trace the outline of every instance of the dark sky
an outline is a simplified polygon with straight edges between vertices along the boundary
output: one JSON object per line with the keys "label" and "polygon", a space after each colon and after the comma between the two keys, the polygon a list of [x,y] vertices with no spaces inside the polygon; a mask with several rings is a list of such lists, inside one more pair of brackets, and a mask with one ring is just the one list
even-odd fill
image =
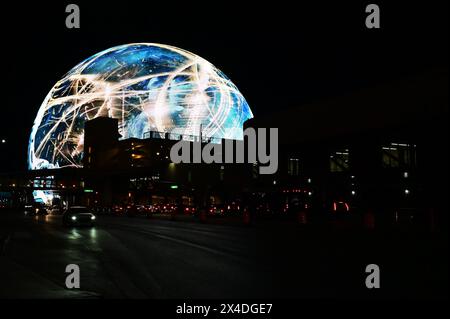
{"label": "dark sky", "polygon": [[313,6],[304,4],[297,6],[278,1],[265,6],[259,4],[243,7],[244,2],[212,1],[205,5],[168,1],[163,5],[155,6],[153,1],[137,2],[128,0],[118,4],[114,2],[79,3],[81,10],[81,29],[65,29],[65,6],[71,2],[54,4],[2,4],[2,59],[3,65],[2,106],[0,136],[8,141],[1,149],[0,160],[2,171],[26,169],[27,142],[34,118],[41,103],[55,82],[78,63],[91,55],[116,45],[137,42],[154,42],[177,46],[202,56],[224,72],[235,83],[246,98],[255,116],[268,114],[282,108],[300,107],[309,102],[343,95],[393,79],[421,73],[431,68],[448,69],[448,7],[445,1],[416,3],[406,2],[375,2],[381,7],[381,30],[365,29],[365,7],[369,2],[328,4],[324,2]]}

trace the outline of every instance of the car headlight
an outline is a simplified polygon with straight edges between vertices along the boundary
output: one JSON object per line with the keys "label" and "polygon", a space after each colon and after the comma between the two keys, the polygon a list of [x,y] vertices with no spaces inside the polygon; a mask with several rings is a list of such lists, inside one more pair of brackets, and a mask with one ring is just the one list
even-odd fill
{"label": "car headlight", "polygon": [[76,222],[77,218],[76,216],[72,216],[71,218],[74,222],[75,220]]}
{"label": "car headlight", "polygon": [[96,218],[97,217],[93,215],[92,217],[91,215],[91,220],[95,220]]}

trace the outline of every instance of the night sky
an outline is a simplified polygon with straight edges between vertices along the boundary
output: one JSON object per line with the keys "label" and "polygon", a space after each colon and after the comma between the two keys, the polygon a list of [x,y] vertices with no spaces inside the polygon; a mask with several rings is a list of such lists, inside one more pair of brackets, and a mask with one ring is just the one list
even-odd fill
{"label": "night sky", "polygon": [[25,170],[27,144],[32,124],[40,105],[51,88],[67,71],[86,58],[105,49],[118,45],[135,42],[156,42],[180,47],[201,56],[223,71],[237,86],[246,98],[255,116],[266,115],[283,108],[301,108],[305,103],[332,98],[395,79],[421,73],[433,68],[448,69],[448,8],[446,2],[414,4],[407,2],[395,5],[389,3],[375,2],[381,6],[381,30],[365,29],[365,5],[369,3],[351,4],[289,5],[278,2],[278,7],[256,5],[245,9],[242,2],[211,2],[207,6],[169,2],[165,5],[153,6],[153,2],[141,2],[126,1],[119,5],[108,2],[92,4],[77,2],[81,9],[81,29],[65,29],[65,6],[69,3],[2,5],[2,18],[1,27],[3,31],[2,60],[4,82],[2,88],[3,97],[0,136],[8,141],[1,149],[1,164],[1,171]]}

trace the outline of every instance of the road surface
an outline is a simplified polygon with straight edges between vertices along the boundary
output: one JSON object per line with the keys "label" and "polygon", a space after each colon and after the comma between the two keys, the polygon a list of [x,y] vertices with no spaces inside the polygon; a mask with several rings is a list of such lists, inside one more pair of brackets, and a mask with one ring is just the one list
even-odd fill
{"label": "road surface", "polygon": [[[265,298],[270,297],[323,298],[351,298],[448,297],[448,245],[445,240],[426,234],[413,234],[389,235],[356,231],[325,229],[310,229],[291,223],[261,221],[252,226],[200,223],[193,221],[183,221],[105,216],[99,216],[95,228],[78,228],[62,227],[61,216],[26,217],[20,212],[0,211],[0,237],[4,246],[0,258],[0,298]],[[381,272],[381,290],[368,290],[365,285],[365,266],[374,263],[380,266]],[[80,289],[66,289],[65,284],[67,264],[77,264],[80,268]]]}

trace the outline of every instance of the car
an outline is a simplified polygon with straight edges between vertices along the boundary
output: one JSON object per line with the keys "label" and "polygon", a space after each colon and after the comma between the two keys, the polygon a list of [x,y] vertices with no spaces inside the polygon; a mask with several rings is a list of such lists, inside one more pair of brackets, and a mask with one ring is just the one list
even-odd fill
{"label": "car", "polygon": [[395,228],[404,229],[404,230],[413,229],[425,229],[426,225],[429,225],[430,221],[430,216],[423,210],[417,208],[409,207],[402,207],[394,209],[393,219],[392,223]]}
{"label": "car", "polygon": [[146,214],[148,210],[146,205],[137,205],[137,212],[139,216],[146,216]]}
{"label": "car", "polygon": [[176,214],[178,210],[178,206],[174,204],[170,204],[170,203],[162,206],[162,213],[169,214]]}
{"label": "car", "polygon": [[65,211],[63,215],[62,222],[63,220],[63,225],[68,226],[93,226],[96,220],[96,216],[87,208],[82,206],[74,206]]}
{"label": "car", "polygon": [[115,215],[119,216],[124,215],[125,211],[123,206],[121,205],[114,205],[112,208],[112,213]]}
{"label": "car", "polygon": [[154,212],[155,214],[156,210],[155,205],[148,204],[146,205],[142,205],[139,207],[138,208],[138,213],[141,215],[139,216],[151,217]]}
{"label": "car", "polygon": [[223,208],[228,216],[237,216],[241,215],[241,206],[239,202],[233,201],[223,207]]}
{"label": "car", "polygon": [[210,205],[209,209],[208,210],[208,214],[211,216],[222,216],[226,210],[225,209],[222,205]]}
{"label": "car", "polygon": [[43,203],[39,203],[37,202],[30,205],[26,205],[25,208],[25,215],[30,216],[43,216],[48,215],[48,212],[46,207]]}
{"label": "car", "polygon": [[33,205],[25,205],[24,210],[25,217],[26,216],[36,216],[36,212],[33,207]]}
{"label": "car", "polygon": [[112,213],[112,207],[106,206],[97,206],[93,208],[92,209],[94,214],[99,215],[108,215]]}
{"label": "car", "polygon": [[54,215],[61,215],[64,211],[63,207],[56,205],[55,205],[51,207],[51,214]]}
{"label": "car", "polygon": [[350,210],[350,206],[347,202],[340,200],[335,200],[334,202],[333,200],[331,207],[331,211],[332,215],[337,216],[346,216],[349,214]]}
{"label": "car", "polygon": [[148,204],[146,205],[139,205],[137,209],[139,216],[142,216],[150,218],[155,213],[157,213],[157,205]]}
{"label": "car", "polygon": [[350,203],[341,199],[337,199],[330,202],[326,208],[325,214],[320,216],[324,218],[322,221],[326,220],[332,224],[337,227],[352,227],[357,224],[357,220],[359,216]]}
{"label": "car", "polygon": [[130,217],[134,217],[137,216],[138,212],[138,206],[134,205],[135,204],[130,204],[125,207],[125,212],[126,216]]}
{"label": "car", "polygon": [[185,205],[183,209],[183,213],[186,215],[195,215],[197,212],[197,208],[195,206],[189,205]]}
{"label": "car", "polygon": [[[255,205],[255,210],[257,215],[261,217],[268,217],[274,215],[274,212],[269,203],[262,202]],[[285,205],[283,208],[283,212],[286,213],[289,211],[289,206],[290,205],[286,204]]]}
{"label": "car", "polygon": [[172,214],[176,213],[178,209],[176,205],[175,204],[165,203],[159,203],[161,204],[157,204],[153,205],[153,213],[160,214]]}

